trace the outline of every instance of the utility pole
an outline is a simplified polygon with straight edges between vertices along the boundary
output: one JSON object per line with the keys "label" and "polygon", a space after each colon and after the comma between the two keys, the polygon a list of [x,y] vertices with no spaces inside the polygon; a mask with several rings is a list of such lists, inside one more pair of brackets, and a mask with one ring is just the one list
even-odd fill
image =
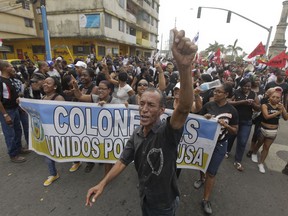
{"label": "utility pole", "polygon": [[48,26],[47,18],[46,9],[45,5],[41,5],[41,11],[43,27],[43,31],[45,43],[46,59],[46,61],[50,61],[52,60],[51,53],[50,37],[49,33]]}

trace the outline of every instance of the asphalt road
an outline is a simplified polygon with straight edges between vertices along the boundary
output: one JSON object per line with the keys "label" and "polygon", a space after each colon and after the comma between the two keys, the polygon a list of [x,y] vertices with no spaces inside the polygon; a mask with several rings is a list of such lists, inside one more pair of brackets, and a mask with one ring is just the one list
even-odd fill
{"label": "asphalt road", "polygon": [[[69,173],[70,163],[58,163],[57,167],[61,178],[47,188],[42,185],[48,174],[48,170],[43,157],[38,155],[33,152],[27,156],[27,162],[20,164],[15,164],[9,161],[2,133],[0,139],[0,216],[66,216],[70,215],[83,216],[87,215],[108,216],[136,216],[141,215],[137,187],[137,175],[132,164],[116,179],[107,187],[104,193],[92,207],[85,207],[85,198],[87,190],[103,177],[104,167],[98,164],[94,168],[91,173],[84,173],[85,163],[76,173]],[[280,172],[288,159],[288,123],[281,120],[281,124],[278,136],[271,148],[269,155],[266,161],[266,174],[260,174],[257,165],[244,155],[243,164],[245,169],[242,173],[233,168],[233,160],[234,150],[232,156],[223,162],[218,173],[214,190],[211,199],[214,216],[232,216],[288,216],[287,198],[288,192],[288,177]],[[200,203],[203,193],[203,188],[197,190],[193,188],[193,182],[198,179],[198,171],[190,170],[183,170],[180,177],[179,182],[181,193],[179,208],[177,212],[178,216],[199,216],[204,215]]]}

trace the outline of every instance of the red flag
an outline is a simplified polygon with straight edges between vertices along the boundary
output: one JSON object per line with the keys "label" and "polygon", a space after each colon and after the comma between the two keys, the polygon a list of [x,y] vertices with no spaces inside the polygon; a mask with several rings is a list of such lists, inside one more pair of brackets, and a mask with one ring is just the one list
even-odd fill
{"label": "red flag", "polygon": [[274,57],[265,64],[272,67],[283,68],[284,68],[286,64],[286,60],[288,59],[288,55],[284,52],[286,51],[282,51],[282,52]]}
{"label": "red flag", "polygon": [[219,47],[215,53],[214,59],[213,60],[219,65],[221,62],[221,56],[220,58],[221,55],[221,51]]}
{"label": "red flag", "polygon": [[265,54],[266,53],[264,45],[263,45],[261,41],[258,46],[249,54],[248,58],[251,58],[257,55]]}

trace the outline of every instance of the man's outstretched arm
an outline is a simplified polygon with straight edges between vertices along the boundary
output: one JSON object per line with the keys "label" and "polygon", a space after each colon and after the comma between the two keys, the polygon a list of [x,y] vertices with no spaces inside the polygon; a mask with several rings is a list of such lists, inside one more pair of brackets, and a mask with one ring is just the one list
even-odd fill
{"label": "man's outstretched arm", "polygon": [[91,206],[102,193],[107,184],[110,182],[120,174],[126,167],[125,163],[124,165],[119,159],[116,163],[103,179],[95,186],[89,189],[86,196],[86,206]]}

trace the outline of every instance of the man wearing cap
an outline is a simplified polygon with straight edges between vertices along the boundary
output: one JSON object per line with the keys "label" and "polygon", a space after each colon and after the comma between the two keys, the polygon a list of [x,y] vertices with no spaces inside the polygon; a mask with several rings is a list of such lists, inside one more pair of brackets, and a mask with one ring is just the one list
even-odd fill
{"label": "man wearing cap", "polygon": [[46,78],[43,74],[37,72],[35,73],[34,73],[32,78],[30,80],[30,86],[25,89],[24,92],[24,96],[25,98],[40,99],[43,97],[44,93],[42,88],[43,84],[43,83]]}
{"label": "man wearing cap", "polygon": [[12,77],[15,76],[15,71],[13,67],[10,63],[0,60],[0,70],[2,73],[0,79],[0,120],[8,151],[9,156],[11,161],[15,163],[21,163],[27,160],[19,155],[21,151],[22,146],[21,144],[22,130],[20,121],[20,117],[17,100],[18,96],[16,89],[11,80]]}
{"label": "man wearing cap", "polygon": [[78,77],[80,77],[82,73],[83,70],[87,68],[87,64],[85,62],[81,61],[77,61],[77,63],[75,65],[76,70]]}

